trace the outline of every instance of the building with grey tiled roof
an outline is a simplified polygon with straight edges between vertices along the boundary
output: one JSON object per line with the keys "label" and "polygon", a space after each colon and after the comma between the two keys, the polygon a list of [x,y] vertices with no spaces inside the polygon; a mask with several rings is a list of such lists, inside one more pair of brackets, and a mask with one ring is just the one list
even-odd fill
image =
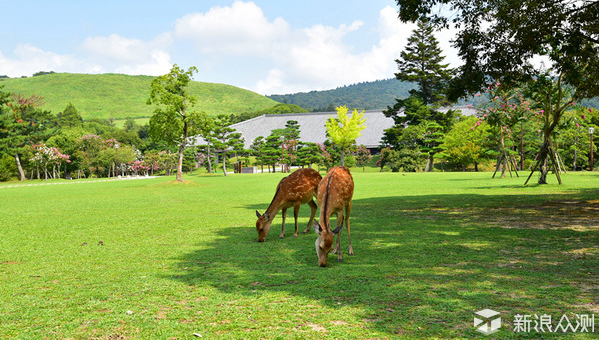
{"label": "building with grey tiled roof", "polygon": [[[271,131],[275,129],[284,129],[287,121],[292,120],[297,121],[300,127],[300,140],[304,142],[323,143],[326,139],[326,130],[325,123],[328,118],[337,116],[337,112],[318,112],[314,113],[272,114],[264,115],[245,121],[234,124],[229,126],[241,133],[245,140],[245,148],[249,148],[255,139],[260,136],[266,137],[270,135]],[[365,123],[366,127],[356,141],[356,145],[364,145],[370,149],[376,149],[380,147],[380,143],[385,129],[391,128],[394,124],[393,119],[385,116],[381,110],[364,111]],[[461,109],[464,115],[474,115],[475,110],[464,106],[465,107],[453,107],[456,109]],[[202,139],[198,139],[197,144],[204,144]],[[446,111],[447,107],[440,110]]]}

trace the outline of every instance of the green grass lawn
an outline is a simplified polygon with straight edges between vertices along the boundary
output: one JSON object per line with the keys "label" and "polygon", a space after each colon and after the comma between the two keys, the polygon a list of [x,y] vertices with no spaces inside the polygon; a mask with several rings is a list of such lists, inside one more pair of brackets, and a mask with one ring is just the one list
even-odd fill
{"label": "green grass lawn", "polygon": [[[279,241],[280,215],[276,218],[266,242],[257,243],[255,209],[264,212],[282,174],[188,175],[185,183],[174,183],[172,177],[125,181],[51,181],[49,186],[0,186],[0,337],[23,339],[193,339],[196,332],[206,339],[298,339],[475,338],[486,339],[557,338],[556,333],[513,333],[513,322],[515,314],[552,314],[554,326],[562,315],[595,314],[599,323],[599,173],[566,174],[563,185],[523,186],[524,179],[490,179],[491,173],[363,173],[354,170],[355,190],[351,220],[354,257],[347,256],[347,233],[341,230],[344,262],[339,263],[331,253],[327,268],[318,268],[313,233],[293,238],[293,217],[287,217],[287,237]],[[474,312],[487,308],[501,312],[503,327],[492,336],[484,336],[473,328]],[[596,335],[570,332],[558,338],[591,339]],[[309,218],[309,208],[302,205],[300,222],[302,230]]]}

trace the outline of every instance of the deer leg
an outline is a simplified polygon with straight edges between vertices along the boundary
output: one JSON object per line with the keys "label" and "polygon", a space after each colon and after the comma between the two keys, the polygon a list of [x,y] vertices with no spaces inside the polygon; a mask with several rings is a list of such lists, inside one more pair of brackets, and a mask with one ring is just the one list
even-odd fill
{"label": "deer leg", "polygon": [[294,237],[297,237],[298,235],[298,218],[301,202],[299,201],[294,204],[294,212],[295,230]]}
{"label": "deer leg", "polygon": [[317,209],[317,206],[313,199],[311,199],[308,203],[311,209],[311,213],[310,218],[308,224],[306,228],[302,233],[304,234],[308,232],[310,229],[313,223]]}
{"label": "deer leg", "polygon": [[[336,253],[338,256],[338,262],[342,262],[343,261],[342,254],[341,245],[340,243],[341,233],[340,231],[337,235],[337,240],[335,250],[333,253]],[[343,223],[344,217],[342,212],[337,213],[337,227],[341,226]]]}
{"label": "deer leg", "polygon": [[345,220],[348,236],[348,242],[349,246],[348,253],[351,257],[352,256],[354,255],[353,249],[351,244],[350,231],[350,221],[349,223],[350,217],[349,219],[350,215],[352,206],[352,202],[350,201],[348,205],[346,206],[345,211],[346,220]]}
{"label": "deer leg", "polygon": [[282,239],[284,238],[285,232],[285,222],[286,218],[287,208],[283,208],[282,211],[282,230],[279,238]]}

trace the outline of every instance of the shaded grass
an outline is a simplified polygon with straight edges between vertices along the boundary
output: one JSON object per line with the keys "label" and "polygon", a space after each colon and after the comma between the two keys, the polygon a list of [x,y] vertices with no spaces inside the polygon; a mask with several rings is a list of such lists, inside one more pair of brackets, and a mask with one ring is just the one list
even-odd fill
{"label": "shaded grass", "polygon": [[[473,313],[487,307],[501,312],[505,327],[493,338],[555,338],[555,334],[513,334],[511,323],[515,314],[551,314],[555,319],[566,313],[598,313],[599,224],[596,214],[599,176],[587,173],[567,176],[565,186],[552,185],[523,187],[521,179],[489,179],[490,174],[457,173],[405,174],[354,172],[356,187],[351,224],[355,257],[344,256],[344,263],[337,263],[332,255],[327,268],[318,268],[314,247],[315,234],[292,237],[293,219],[288,217],[287,238],[277,240],[280,217],[276,218],[266,243],[256,243],[254,210],[264,211],[282,174],[235,175],[227,177],[204,175],[186,177],[190,182],[178,184],[167,178],[34,187],[0,188],[3,199],[0,235],[0,334],[8,338],[190,338],[194,332],[210,338],[470,338],[482,336],[472,328]],[[308,222],[309,208],[301,207],[301,229]],[[592,338],[584,334],[566,334],[564,338]],[[346,255],[346,233],[342,230],[342,248]],[[574,203],[574,209],[563,208]]]}

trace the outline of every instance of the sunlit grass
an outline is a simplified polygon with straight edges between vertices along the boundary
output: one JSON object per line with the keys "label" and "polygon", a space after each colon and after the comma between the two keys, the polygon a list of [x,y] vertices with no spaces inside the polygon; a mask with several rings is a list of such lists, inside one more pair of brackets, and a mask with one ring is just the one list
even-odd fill
{"label": "sunlit grass", "polygon": [[[69,103],[73,104],[84,120],[95,118],[103,119],[148,118],[152,116],[154,107],[146,104],[150,92],[152,76],[132,76],[120,74],[103,74],[97,75],[81,74],[57,73],[27,78],[13,78],[0,80],[0,85],[4,85],[3,91],[7,91],[27,95],[35,94],[44,97],[43,109],[51,111],[55,115],[64,110]],[[195,108],[214,116],[218,114],[229,114],[233,112],[253,112],[269,108],[279,103],[250,91],[229,85],[200,82],[192,82],[189,87],[189,91],[198,98]]]}
{"label": "sunlit grass", "polygon": [[[347,256],[347,233],[341,231],[344,262],[338,263],[331,254],[327,268],[318,267],[314,247],[315,233],[292,238],[293,218],[288,218],[287,237],[279,241],[280,216],[276,218],[266,243],[256,243],[255,210],[264,211],[282,174],[206,175],[187,176],[182,184],[167,178],[35,186],[0,187],[2,221],[0,228],[0,333],[2,337],[25,339],[103,338],[184,339],[200,333],[205,338],[346,338],[480,338],[472,324],[473,312],[487,308],[501,312],[505,325],[493,338],[553,338],[555,334],[513,334],[512,320],[515,314],[551,314],[555,319],[566,313],[599,313],[597,280],[599,269],[598,174],[567,174],[564,185],[522,186],[523,179],[490,179],[490,173],[442,173],[424,174],[364,173],[354,169],[356,187],[351,222],[355,257]],[[309,210],[305,205],[301,210],[301,229],[308,222]],[[593,338],[584,334],[565,334],[565,338]]]}

